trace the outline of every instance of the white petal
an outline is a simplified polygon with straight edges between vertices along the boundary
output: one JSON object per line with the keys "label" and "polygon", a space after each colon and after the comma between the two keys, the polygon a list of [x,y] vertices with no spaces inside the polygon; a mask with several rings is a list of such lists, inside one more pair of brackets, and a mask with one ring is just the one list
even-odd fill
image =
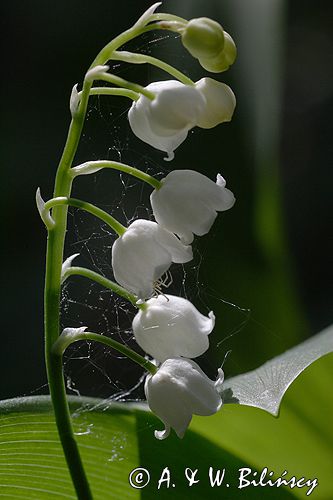
{"label": "white petal", "polygon": [[138,312],[135,317],[132,324],[133,332],[137,342],[143,350],[162,363],[167,359],[181,356],[190,358],[194,358],[201,355],[208,349],[209,345],[208,336],[214,328],[215,320],[214,314],[211,312],[208,317],[204,316],[196,309],[192,303],[183,298],[170,295],[160,295],[147,301],[145,309]]}
{"label": "white petal", "polygon": [[[172,160],[174,156],[174,151],[186,138],[189,130],[188,126],[175,132],[171,135],[157,135],[152,128],[149,122],[146,112],[142,112],[137,107],[137,102],[132,104],[128,114],[129,123],[134,134],[140,139],[156,149],[166,152],[169,156],[168,161]],[[139,100],[140,102],[141,96]]]}
{"label": "white petal", "polygon": [[181,239],[183,243],[191,243],[193,239],[193,233],[200,236],[206,234],[210,229],[217,215],[217,211],[227,210],[234,204],[235,199],[231,191],[225,188],[225,182],[222,176],[218,176],[217,183],[203,175],[195,171],[189,170],[174,170],[167,175],[162,181],[162,188],[153,191],[150,198],[153,211],[156,220],[159,224],[178,235]]}
{"label": "white petal", "polygon": [[[175,192],[168,197],[166,192],[162,193],[163,187],[158,191],[153,192],[150,199],[154,215],[157,222],[170,231],[176,234],[181,238],[183,242],[190,243],[193,241],[193,233],[197,234],[196,228],[201,219],[205,218],[206,206],[198,199],[182,197]],[[214,218],[216,215],[215,210],[213,212]]]}
{"label": "white petal", "polygon": [[204,112],[206,105],[206,100],[202,93],[194,86],[185,85],[175,80],[157,82],[147,85],[147,89],[157,94],[155,99],[150,102],[150,115],[151,125],[157,134],[166,135],[178,130],[186,128],[192,128],[196,123],[199,116]]}
{"label": "white petal", "polygon": [[215,388],[214,383],[211,379],[210,380],[197,363],[190,359],[177,358],[179,359],[169,360],[160,365],[179,381],[186,384],[186,398],[192,407],[192,413],[207,416],[216,413],[222,404],[221,398]]}
{"label": "white petal", "polygon": [[155,430],[154,433],[155,438],[159,440],[163,440],[167,438],[169,436],[171,428],[169,427],[171,426],[166,425],[164,430],[163,431],[159,431]]}
{"label": "white petal", "polygon": [[222,404],[221,396],[217,391],[215,387],[215,383],[207,377],[207,376],[195,362],[191,360],[187,360],[192,366],[192,371],[189,367],[185,368],[188,370],[188,376],[191,381],[189,385],[189,390],[191,394],[192,410],[195,415],[208,416],[214,414],[221,408]]}
{"label": "white petal", "polygon": [[222,405],[222,401],[213,381],[209,379],[197,364],[192,360],[181,358],[173,358],[165,361],[153,376],[149,375],[146,380],[145,389],[146,398],[150,408],[165,424],[166,430],[162,432],[158,432],[156,437],[161,438],[166,437],[169,433],[170,427],[174,429],[179,437],[183,436],[192,418],[192,414],[205,415],[210,415],[218,411]]}
{"label": "white petal", "polygon": [[197,124],[199,127],[208,129],[212,128],[221,123],[226,122],[231,120],[236,104],[236,99],[234,94],[230,87],[223,83],[217,81],[211,78],[206,77],[198,81],[195,85],[198,90],[203,94],[206,99],[207,104],[204,110],[197,120]]}
{"label": "white petal", "polygon": [[158,225],[156,230],[155,237],[156,241],[160,243],[163,248],[167,249],[170,253],[173,263],[184,263],[188,262],[193,259],[193,254],[192,249],[190,245],[185,245],[171,232]]}
{"label": "white petal", "polygon": [[191,229],[192,225],[188,221],[193,221],[194,217],[192,209],[184,198],[176,192],[172,192],[164,183],[159,190],[155,190],[151,193],[150,200],[154,216],[157,222],[162,226],[179,236],[184,244],[190,244],[193,240],[193,233]]}
{"label": "white petal", "polygon": [[128,114],[129,122],[133,132],[143,141],[160,150],[168,153],[168,161],[173,158],[174,151],[186,138],[189,130],[195,126],[198,118],[203,112],[206,105],[206,100],[202,93],[193,86],[185,85],[175,80],[154,82],[148,85],[146,89],[154,93],[156,97],[152,100],[142,94],[137,101],[133,102]]}
{"label": "white petal", "polygon": [[164,371],[160,369],[145,385],[145,394],[150,408],[162,421],[165,425],[167,433],[169,428],[173,428],[179,437],[182,438],[191,420],[192,416],[191,408],[187,401],[186,394],[186,387],[182,382],[172,378],[167,370]]}
{"label": "white petal", "polygon": [[226,185],[226,181],[221,174],[217,174],[216,182],[217,186],[222,187],[220,188],[224,188]]}
{"label": "white petal", "polygon": [[219,201],[216,205],[216,210],[220,211],[224,211],[230,209],[234,204],[236,200],[234,195],[230,190],[225,187],[226,183],[225,179],[221,176],[223,175],[218,174],[216,184],[218,188],[219,186]]}
{"label": "white petal", "polygon": [[134,235],[126,232],[122,237],[117,239],[113,245],[112,250],[112,264],[115,280],[129,290],[134,293],[140,298],[146,298],[153,294],[153,283],[165,273],[172,263],[172,260],[169,252],[159,246],[154,245],[154,240],[145,240],[139,236]]}
{"label": "white petal", "polygon": [[221,367],[220,369],[219,367],[218,372],[218,376],[216,380],[214,385],[215,385],[216,390],[220,393],[222,389],[222,387],[224,380],[224,373]]}
{"label": "white petal", "polygon": [[172,262],[181,263],[188,262],[192,257],[192,252],[191,247],[185,246],[178,240],[176,236],[162,228],[155,222],[140,219],[133,222],[122,236],[115,241],[112,248],[112,263],[114,274],[116,281],[129,290],[138,295],[138,298],[145,298],[151,296],[154,284],[168,269]]}

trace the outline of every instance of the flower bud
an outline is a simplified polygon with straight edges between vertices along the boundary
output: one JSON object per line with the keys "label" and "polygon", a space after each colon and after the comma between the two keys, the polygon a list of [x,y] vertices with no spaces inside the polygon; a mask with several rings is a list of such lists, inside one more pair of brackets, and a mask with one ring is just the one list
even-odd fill
{"label": "flower bud", "polygon": [[224,32],[224,47],[222,51],[217,55],[213,57],[203,57],[199,59],[201,66],[208,71],[215,73],[223,72],[227,70],[233,64],[235,60],[237,55],[237,51],[236,46],[232,38],[228,33]]}
{"label": "flower bud", "polygon": [[159,295],[148,300],[145,309],[139,311],[134,318],[132,326],[135,338],[139,346],[158,361],[162,362],[169,358],[181,356],[188,358],[194,358],[203,354],[209,348],[209,343],[208,336],[214,328],[215,322],[215,317],[212,310],[207,317],[201,314],[194,306],[191,302],[184,298],[171,295]]}
{"label": "flower bud", "polygon": [[224,34],[222,26],[214,20],[203,17],[190,20],[186,26],[182,33],[182,42],[184,46],[190,53],[194,57],[199,59],[202,58],[208,58],[215,57],[223,50],[224,44]]}
{"label": "flower bud", "polygon": [[165,361],[154,375],[148,375],[146,380],[144,389],[148,404],[151,410],[161,419],[165,426],[165,431],[155,431],[155,437],[161,440],[167,438],[172,427],[179,438],[183,437],[187,428],[189,425],[193,414],[204,416],[208,416],[217,412],[222,407],[222,400],[220,394],[221,386],[223,382],[223,373],[222,369],[218,369],[218,378],[215,382],[208,378],[198,365],[193,361],[189,359],[179,358],[173,358]]}

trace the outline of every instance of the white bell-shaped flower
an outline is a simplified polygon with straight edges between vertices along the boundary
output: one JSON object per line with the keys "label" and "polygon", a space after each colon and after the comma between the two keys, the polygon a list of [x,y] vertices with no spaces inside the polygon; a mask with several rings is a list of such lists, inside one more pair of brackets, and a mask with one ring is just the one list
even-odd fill
{"label": "white bell-shaped flower", "polygon": [[218,378],[216,382],[210,380],[197,364],[192,360],[181,358],[167,359],[160,367],[154,375],[148,375],[145,384],[145,393],[148,404],[151,410],[161,419],[165,426],[165,431],[155,431],[155,437],[158,439],[165,439],[170,433],[170,429],[173,428],[179,438],[183,437],[187,428],[189,425],[193,414],[204,416],[215,414],[221,408],[222,402],[220,392],[224,376],[221,368],[218,372]]}
{"label": "white bell-shaped flower", "polygon": [[154,288],[154,284],[168,269],[172,262],[177,263],[185,263],[189,261],[193,258],[191,246],[186,246],[172,233],[165,229],[155,222],[138,219],[129,226],[123,235],[116,240],[112,248],[112,263],[115,280],[130,291],[136,294],[139,299],[144,299],[152,295]]}
{"label": "white bell-shaped flower", "polygon": [[205,97],[197,90],[195,86],[186,85],[176,80],[168,80],[150,83],[146,89],[154,93],[156,97],[152,100],[141,94],[139,99],[133,102],[128,114],[129,121],[131,128],[135,135],[145,142],[158,149],[167,153],[170,161],[174,156],[174,151],[186,138],[189,130],[195,126],[199,117],[204,111],[206,104]]}
{"label": "white bell-shaped flower", "polygon": [[154,215],[157,222],[170,231],[178,235],[184,244],[190,244],[193,240],[193,233],[199,236],[206,234],[210,229],[217,215],[217,211],[224,211],[230,209],[233,205],[235,201],[235,197],[231,191],[225,187],[226,183],[225,179],[218,173],[216,184],[207,177],[195,171],[189,170],[174,170],[167,175],[162,181],[162,186],[152,192],[150,199]]}
{"label": "white bell-shaped flower", "polygon": [[169,358],[182,356],[188,358],[194,358],[203,354],[209,348],[209,343],[208,336],[214,328],[215,322],[215,316],[211,311],[207,318],[196,309],[192,303],[184,298],[170,295],[159,295],[150,299],[146,303],[146,307],[138,312],[134,318],[132,326],[134,335],[139,346],[158,361],[162,362]]}
{"label": "white bell-shaped flower", "polygon": [[197,125],[202,128],[208,129],[212,128],[221,123],[230,121],[232,118],[236,104],[236,99],[234,94],[230,87],[223,83],[208,77],[205,77],[196,82],[195,86],[202,94],[206,100],[206,105],[204,110],[200,115],[197,122]]}

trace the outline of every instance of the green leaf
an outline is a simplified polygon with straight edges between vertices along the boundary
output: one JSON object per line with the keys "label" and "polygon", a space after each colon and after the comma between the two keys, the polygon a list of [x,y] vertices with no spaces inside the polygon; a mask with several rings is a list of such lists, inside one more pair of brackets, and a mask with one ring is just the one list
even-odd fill
{"label": "green leaf", "polygon": [[[76,498],[59,441],[49,397],[35,397],[31,398],[19,398],[2,402],[0,408],[0,495],[9,498],[36,498],[40,500],[54,498]],[[71,398],[71,406],[75,431],[83,458],[96,498],[104,499],[111,498],[137,498],[133,492],[123,486],[127,484],[128,470],[135,467],[138,462],[138,450],[136,436],[136,418],[132,411],[119,405],[112,405],[112,410],[103,412],[98,408],[99,401]],[[87,408],[96,408],[91,411]]]}
{"label": "green leaf", "polygon": [[238,403],[242,405],[253,406],[265,410],[273,415],[278,415],[279,410],[282,399],[288,388],[299,375],[306,368],[315,361],[326,354],[333,352],[333,325],[320,333],[280,355],[265,363],[257,369],[226,380],[222,396],[224,403]]}
{"label": "green leaf", "polygon": [[[217,444],[197,433],[189,431],[181,442],[175,435],[162,442],[154,439],[153,430],[161,426],[160,422],[141,405],[106,403],[102,401],[71,397],[70,401],[76,435],[93,492],[95,500],[125,499],[186,498],[190,490],[191,498],[201,499],[208,490],[210,498],[221,498],[221,492],[228,492],[228,498],[238,498],[239,492],[237,485],[238,469],[250,464]],[[0,404],[0,497],[44,500],[53,498],[76,499],[58,439],[50,402],[48,397],[17,398]],[[129,485],[128,476],[135,467],[144,467],[150,472],[150,484],[144,489],[134,489]],[[210,465],[216,470],[226,468],[229,488],[224,484],[214,488],[210,486],[208,473]],[[265,498],[295,498],[289,491],[263,489],[259,496]],[[189,489],[185,474],[185,468],[198,469],[196,478],[201,480]],[[164,481],[158,491],[158,482],[165,467],[169,468],[171,477],[170,488]],[[258,498],[256,488],[246,488],[246,498]]]}
{"label": "green leaf", "polygon": [[[239,490],[239,469],[246,467],[258,472],[257,476],[251,475],[250,479],[257,479],[265,467],[277,478],[286,470],[288,480],[293,476],[312,481],[317,477],[320,485],[314,489],[311,498],[326,500],[333,497],[331,474],[333,467],[333,433],[331,422],[333,411],[333,399],[331,395],[331,384],[333,368],[331,355],[313,364],[315,360],[332,350],[332,327],[272,360],[253,372],[233,378],[226,382],[228,388],[234,391],[242,404],[224,405],[221,411],[211,417],[195,417],[183,440],[179,440],[174,434],[162,442],[154,439],[154,429],[161,429],[162,423],[149,412],[144,404],[121,404],[94,399],[69,397],[75,433],[95,499],[149,499],[173,497],[182,499],[188,497],[190,491],[191,498],[201,499],[208,494],[210,498],[221,498],[227,493],[229,499],[242,497],[251,498],[304,498],[311,485],[301,488],[288,489],[250,486]],[[66,466],[59,441],[49,396],[39,396],[0,402],[0,497],[29,499],[76,498]],[[129,475],[136,467],[143,467],[149,471],[150,481],[144,489],[132,488],[128,481]],[[301,371],[301,376],[293,383],[282,403],[281,416],[277,419],[259,409],[242,405],[259,406],[272,412],[279,405],[283,394]],[[214,475],[225,468],[225,478],[221,486],[212,487],[209,478],[210,466]],[[194,478],[200,481],[190,487],[185,473],[186,468],[190,478],[191,471],[199,470]],[[170,473],[170,483],[166,472],[159,490],[158,483],[166,466]]]}
{"label": "green leaf", "polygon": [[[333,368],[333,354],[329,354],[311,365],[294,381],[283,399],[279,417],[275,418],[267,412],[257,408],[232,404],[223,406],[221,411],[209,418],[209,425],[203,417],[196,417],[190,429],[200,432],[202,436],[213,441],[222,448],[236,455],[245,462],[250,461],[259,472],[266,466],[278,476],[286,469],[289,477],[294,475],[299,478],[318,479],[319,485],[311,495],[311,499],[326,500],[333,498],[332,472],[333,468],[333,430],[332,426],[333,406],[332,388]],[[292,493],[300,498],[306,499],[306,489],[294,488]],[[260,499],[262,490],[258,488]]]}

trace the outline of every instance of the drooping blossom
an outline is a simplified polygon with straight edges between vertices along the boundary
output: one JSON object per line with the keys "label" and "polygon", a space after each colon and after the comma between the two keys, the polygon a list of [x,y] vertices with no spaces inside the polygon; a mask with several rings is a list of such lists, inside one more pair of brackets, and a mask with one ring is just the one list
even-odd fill
{"label": "drooping blossom", "polygon": [[209,78],[203,78],[193,85],[187,85],[175,80],[160,81],[149,84],[146,89],[156,95],[152,100],[141,94],[137,101],[134,101],[128,113],[129,123],[134,134],[143,141],[156,148],[167,153],[167,160],[173,160],[175,150],[187,137],[189,130],[196,126],[204,128],[211,128],[220,123],[230,121],[236,104],[235,97],[229,86]]}
{"label": "drooping blossom", "polygon": [[193,258],[191,246],[184,245],[174,234],[165,229],[155,222],[146,220],[138,219],[129,226],[123,235],[118,238],[113,245],[112,250],[112,265],[115,279],[120,284],[130,291],[137,295],[139,299],[144,299],[150,297],[153,293],[155,284],[168,269],[172,263],[185,263],[189,261]]}
{"label": "drooping blossom", "polygon": [[212,332],[215,324],[215,317],[212,310],[207,317],[200,313],[191,302],[184,298],[171,295],[159,295],[148,300],[145,304],[145,308],[140,310],[136,315],[132,323],[133,332],[137,342],[143,350],[160,362],[162,362],[169,358],[179,357],[194,358],[201,355],[208,349],[209,345],[208,335]]}
{"label": "drooping blossom", "polygon": [[222,369],[218,369],[218,377],[215,382],[210,379],[193,360],[181,358],[173,358],[165,361],[160,367],[154,375],[148,375],[145,384],[145,393],[148,404],[151,409],[165,425],[165,430],[161,431],[155,431],[155,437],[161,440],[166,438],[170,433],[172,427],[179,438],[183,437],[190,423],[193,414],[207,416],[214,414],[221,408],[222,404],[220,392],[224,377]]}
{"label": "drooping blossom", "polygon": [[168,156],[166,159],[171,160],[174,156],[174,151],[186,138],[189,130],[196,125],[199,115],[203,112],[206,102],[202,94],[193,86],[185,85],[178,81],[174,80],[168,80],[150,83],[146,89],[156,94],[152,100],[142,94],[137,101],[133,102],[128,114],[129,121],[131,128],[135,135],[143,141],[160,150],[166,152]]}
{"label": "drooping blossom", "polygon": [[182,242],[189,245],[193,240],[193,234],[201,236],[207,233],[210,229],[217,215],[217,211],[224,211],[230,209],[235,202],[235,198],[232,192],[226,188],[226,180],[218,173],[216,184],[207,177],[195,171],[189,170],[173,170],[161,181],[162,186],[152,192],[150,199],[155,219],[161,225],[179,236]]}

